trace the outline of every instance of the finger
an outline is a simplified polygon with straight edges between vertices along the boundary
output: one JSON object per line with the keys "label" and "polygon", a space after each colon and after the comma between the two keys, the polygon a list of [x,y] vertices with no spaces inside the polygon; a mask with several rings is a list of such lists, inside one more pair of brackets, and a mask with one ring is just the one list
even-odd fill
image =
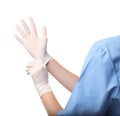
{"label": "finger", "polygon": [[27,73],[31,73],[29,72],[33,69],[31,68],[27,68],[26,71]]}
{"label": "finger", "polygon": [[28,70],[26,70],[27,75],[30,75],[30,71]]}
{"label": "finger", "polygon": [[29,28],[23,19],[22,21],[21,19],[21,23],[25,30],[27,34],[30,34],[31,33]]}
{"label": "finger", "polygon": [[34,74],[34,70],[32,69],[27,69],[26,71],[28,75],[33,75]]}
{"label": "finger", "polygon": [[26,70],[27,75],[29,75],[30,74],[28,70]]}
{"label": "finger", "polygon": [[42,37],[43,39],[47,39],[47,33],[46,28],[47,27],[43,26],[42,31]]}
{"label": "finger", "polygon": [[32,18],[33,17],[29,17],[29,19],[31,27],[33,33],[37,35],[36,27],[34,22]]}
{"label": "finger", "polygon": [[16,25],[16,28],[22,36],[24,38],[26,38],[26,35],[20,26]]}
{"label": "finger", "polygon": [[24,40],[22,40],[19,36],[15,35],[14,36],[20,43],[24,45]]}

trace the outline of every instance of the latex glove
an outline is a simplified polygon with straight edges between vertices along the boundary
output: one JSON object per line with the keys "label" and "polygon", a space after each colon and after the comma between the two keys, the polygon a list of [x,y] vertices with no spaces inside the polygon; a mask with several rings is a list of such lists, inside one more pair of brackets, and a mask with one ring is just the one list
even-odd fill
{"label": "latex glove", "polygon": [[23,45],[33,58],[38,59],[43,63],[45,64],[49,61],[51,57],[48,54],[46,50],[47,46],[47,35],[46,28],[47,27],[43,26],[42,31],[42,37],[40,38],[37,33],[35,24],[32,18],[30,17],[29,19],[31,27],[31,31],[30,29],[27,25],[24,20],[21,20],[21,23],[24,29],[24,31],[20,26],[16,25],[17,30],[18,30],[22,37],[22,38],[17,35],[15,35],[15,38]]}
{"label": "latex glove", "polygon": [[31,62],[27,65],[27,71],[26,69],[27,73],[27,74],[31,74],[32,78],[37,90],[40,97],[45,93],[48,92],[52,91],[51,90],[51,89],[48,83],[48,74],[47,70],[46,65],[43,64],[38,60]]}

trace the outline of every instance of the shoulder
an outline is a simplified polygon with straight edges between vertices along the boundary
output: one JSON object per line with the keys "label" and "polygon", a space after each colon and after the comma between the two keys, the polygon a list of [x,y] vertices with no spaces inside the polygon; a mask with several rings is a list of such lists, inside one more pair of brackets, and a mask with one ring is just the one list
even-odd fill
{"label": "shoulder", "polygon": [[112,49],[110,48],[115,49],[116,49],[120,48],[120,34],[119,36],[107,37],[109,38],[102,39],[98,41],[97,41],[92,45],[95,46],[105,48]]}

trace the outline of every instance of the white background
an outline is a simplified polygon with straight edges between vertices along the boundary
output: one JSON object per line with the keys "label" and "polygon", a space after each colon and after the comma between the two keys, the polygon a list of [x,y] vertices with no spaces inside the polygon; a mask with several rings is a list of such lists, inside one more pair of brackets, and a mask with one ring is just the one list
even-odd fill
{"label": "white background", "polygon": [[[27,76],[25,71],[27,63],[32,59],[24,48],[13,36],[17,32],[15,28],[15,23],[20,24],[20,19],[23,18],[29,25],[28,18],[31,15],[35,21],[38,30],[40,35],[42,25],[46,24],[48,33],[48,51],[52,57],[53,57],[66,68],[79,76],[85,58],[87,54],[89,49],[95,41],[108,37],[115,36],[120,34],[120,5],[119,0],[0,0],[0,116],[48,116],[37,93],[31,78]],[[50,75],[50,83],[51,87],[55,94],[55,95],[62,106],[64,108],[69,98],[70,94],[67,90],[63,87]]]}

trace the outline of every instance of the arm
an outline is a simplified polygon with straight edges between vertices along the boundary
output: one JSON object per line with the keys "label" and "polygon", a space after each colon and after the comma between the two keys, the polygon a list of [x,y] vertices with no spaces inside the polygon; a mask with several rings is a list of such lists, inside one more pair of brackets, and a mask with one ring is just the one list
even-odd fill
{"label": "arm", "polygon": [[56,116],[57,112],[58,112],[63,109],[62,108],[60,105],[52,92],[47,92],[49,93],[45,93],[41,98],[43,104],[49,116]]}
{"label": "arm", "polygon": [[70,91],[72,91],[75,84],[78,79],[78,76],[77,76],[70,72],[62,66],[54,59],[52,58],[47,64],[47,68],[50,73],[59,81],[62,85]]}
{"label": "arm", "polygon": [[46,110],[49,116],[54,116],[56,115],[58,111],[62,110],[62,108],[55,97],[49,85],[48,80],[48,74],[46,66],[42,63],[41,64],[40,60],[35,60],[37,61],[30,62],[27,66],[27,73],[30,74],[31,74],[32,78],[37,90],[39,95]]}

